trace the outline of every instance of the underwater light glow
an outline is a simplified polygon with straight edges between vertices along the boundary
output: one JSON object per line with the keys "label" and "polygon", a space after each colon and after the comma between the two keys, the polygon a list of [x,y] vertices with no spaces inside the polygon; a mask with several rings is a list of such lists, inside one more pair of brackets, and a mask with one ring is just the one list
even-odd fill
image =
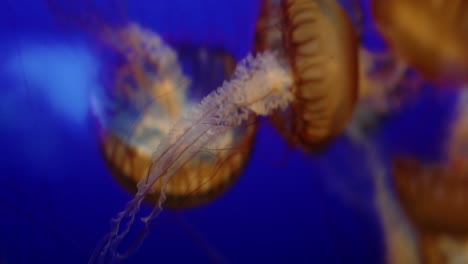
{"label": "underwater light glow", "polygon": [[[42,45],[38,43],[29,43],[21,48],[21,53],[13,52],[9,55],[6,61],[6,70],[16,79],[18,88],[22,85],[27,85],[26,89],[38,89],[39,93],[34,92],[35,95],[40,94],[44,96],[53,109],[70,121],[80,123],[84,122],[88,111],[89,103],[88,97],[91,90],[96,84],[94,82],[97,65],[97,61],[85,47],[73,46],[61,43]],[[22,83],[23,78],[27,80],[27,84]]]}

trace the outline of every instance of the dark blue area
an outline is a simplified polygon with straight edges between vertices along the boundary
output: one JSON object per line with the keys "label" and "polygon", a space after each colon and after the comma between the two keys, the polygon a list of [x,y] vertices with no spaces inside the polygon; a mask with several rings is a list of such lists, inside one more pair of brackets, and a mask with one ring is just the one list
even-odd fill
{"label": "dark blue area", "polygon": [[388,119],[383,128],[384,142],[387,147],[393,155],[414,157],[424,162],[432,162],[444,159],[447,141],[450,135],[450,129],[455,117],[455,107],[457,103],[457,92],[438,89],[430,86],[423,86],[418,96],[410,104],[406,105],[397,113]]}

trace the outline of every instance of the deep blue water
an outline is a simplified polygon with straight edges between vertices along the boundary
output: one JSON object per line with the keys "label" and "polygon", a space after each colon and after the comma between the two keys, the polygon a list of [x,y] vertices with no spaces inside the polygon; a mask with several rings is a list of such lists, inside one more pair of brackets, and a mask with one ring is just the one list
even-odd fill
{"label": "deep blue water", "polygon": [[[106,64],[90,48],[88,35],[75,23],[80,14],[87,12],[86,1],[63,1],[54,7],[42,0],[3,0],[0,4],[0,144],[2,151],[0,158],[0,263],[86,263],[96,244],[110,228],[110,219],[122,210],[131,197],[113,179],[101,156],[89,114],[89,96],[93,89],[99,89],[99,67]],[[319,155],[307,155],[288,146],[271,125],[262,122],[250,162],[238,183],[224,195],[208,205],[184,211],[164,210],[141,249],[125,263],[207,263],[224,261],[228,263],[383,263],[383,247],[377,218],[371,207],[372,190],[364,156],[346,137],[340,137],[326,152]],[[109,1],[98,1],[95,5],[100,17],[117,24],[130,18],[170,39],[181,39],[193,43],[222,45],[240,59],[251,49],[255,19],[259,4],[257,0],[185,0],[156,1],[134,1],[123,8],[126,18],[118,14],[118,5]],[[427,107],[424,100],[433,100],[436,96],[429,93],[404,112],[388,118],[381,136],[384,145],[398,144],[407,147],[413,135],[426,131],[437,122],[443,122],[450,109]],[[440,138],[440,131],[425,134],[411,151],[426,153],[428,144]],[[416,121],[422,124],[418,129],[408,129]],[[403,147],[392,151],[410,151]],[[355,204],[353,197],[362,203]]]}

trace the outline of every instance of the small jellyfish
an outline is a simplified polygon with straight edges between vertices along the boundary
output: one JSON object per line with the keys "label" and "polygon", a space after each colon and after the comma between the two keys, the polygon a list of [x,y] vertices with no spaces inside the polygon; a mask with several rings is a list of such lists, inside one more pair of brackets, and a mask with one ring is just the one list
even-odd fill
{"label": "small jellyfish", "polygon": [[[217,52],[200,48],[190,48],[191,53],[185,52],[185,57],[179,59],[189,61],[191,69],[205,67],[204,70],[221,76],[205,76],[191,83],[183,74],[183,70],[179,64],[176,52],[154,33],[144,29],[134,23],[120,30],[107,30],[103,38],[107,43],[108,49],[114,50],[123,61],[109,70],[109,74],[112,78],[108,83],[111,96],[96,98],[98,102],[94,110],[98,113],[98,123],[101,145],[105,159],[117,180],[133,193],[137,193],[137,183],[145,178],[152,163],[151,154],[173,125],[192,104],[187,97],[190,91],[194,94],[201,91],[193,91],[202,86],[213,87],[231,73],[235,64],[231,56],[220,51]],[[193,206],[216,198],[235,182],[247,162],[256,128],[255,121],[251,125],[230,130],[203,152],[201,152],[183,166],[172,178],[165,190],[166,198],[165,205],[174,208]],[[161,181],[152,186],[153,192],[145,198],[152,203],[157,203],[162,188]],[[106,104],[100,103],[99,100],[107,100]]]}
{"label": "small jellyfish", "polygon": [[[346,125],[353,111],[357,97],[358,85],[358,75],[357,42],[355,32],[347,15],[343,9],[336,1],[306,0],[285,0],[280,3],[273,1],[264,1],[257,26],[256,41],[255,47],[258,52],[267,49],[279,50],[282,56],[291,66],[294,80],[293,91],[295,99],[287,111],[276,113],[272,120],[283,134],[294,144],[308,150],[321,148],[340,134]],[[270,28],[275,25],[281,25],[281,32]]]}
{"label": "small jellyfish", "polygon": [[403,0],[388,1],[380,0],[372,0],[372,9],[378,27],[388,41],[391,47],[401,58],[421,72],[425,76],[435,81],[464,82],[468,81],[468,42],[468,2],[461,0],[450,1],[446,0],[432,1],[415,0],[411,1]]}

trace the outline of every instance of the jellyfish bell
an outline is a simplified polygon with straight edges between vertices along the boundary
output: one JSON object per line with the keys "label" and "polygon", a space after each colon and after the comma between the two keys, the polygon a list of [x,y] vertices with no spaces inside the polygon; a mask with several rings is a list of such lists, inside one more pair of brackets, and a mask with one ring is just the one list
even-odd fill
{"label": "jellyfish bell", "polygon": [[[341,133],[352,113],[357,98],[358,78],[357,42],[354,30],[347,15],[341,6],[334,1],[296,0],[285,0],[280,2],[276,1],[264,1],[258,20],[255,45],[256,51],[262,51],[266,49],[278,50],[285,62],[291,66],[294,81],[293,90],[295,100],[287,111],[276,113],[271,119],[290,142],[307,150],[316,150],[324,147]],[[281,26],[282,31],[273,30],[269,27],[276,24]],[[281,16],[271,15],[277,13]]]}
{"label": "jellyfish bell", "polygon": [[425,76],[433,80],[455,83],[464,82],[468,80],[468,39],[467,14],[468,6],[466,1],[427,1],[417,0],[409,1],[403,0],[393,1],[373,0],[372,5],[373,14],[380,30],[388,41],[392,49],[404,60],[417,69]]}
{"label": "jellyfish bell", "polygon": [[[465,254],[465,261],[467,252],[462,245],[467,244],[468,226],[468,215],[466,208],[468,204],[468,182],[466,178],[468,166],[464,166],[463,171],[441,163],[425,164],[410,156],[401,156],[394,159],[393,168],[395,187],[398,201],[409,220],[416,229],[419,243],[419,254],[425,263],[453,263],[448,260],[455,260],[460,253]],[[443,246],[448,241],[457,246],[448,251]]]}
{"label": "jellyfish bell", "polygon": [[393,166],[395,185],[398,197],[410,220],[419,228],[423,230],[439,233],[445,232],[459,234],[468,234],[468,212],[465,211],[468,204],[468,196],[465,194],[468,189],[468,183],[465,178],[466,171],[461,171],[439,163],[426,164],[419,161],[415,157],[401,156],[394,159]]}
{"label": "jellyfish bell", "polygon": [[[184,55],[179,58],[176,52],[154,33],[135,24],[116,30],[107,30],[103,36],[106,49],[112,49],[120,58],[120,63],[112,63],[108,70],[107,92],[96,98],[97,102],[94,106],[102,153],[114,176],[126,189],[135,194],[138,189],[136,184],[146,177],[153,162],[152,155],[162,139],[181,116],[193,104],[193,96],[204,95],[232,73],[235,65],[232,56],[221,50],[211,49],[189,45],[179,45],[178,53]],[[184,165],[174,176],[165,189],[166,200],[164,205],[173,208],[183,208],[203,204],[216,198],[233,185],[240,175],[248,160],[256,129],[256,121],[252,119],[249,125],[230,129],[224,136],[213,142]],[[154,184],[150,194],[146,195],[146,200],[156,204],[160,196],[163,183],[159,181]],[[179,62],[193,75],[192,83],[185,77]],[[204,76],[196,76],[201,71],[208,74]]]}

